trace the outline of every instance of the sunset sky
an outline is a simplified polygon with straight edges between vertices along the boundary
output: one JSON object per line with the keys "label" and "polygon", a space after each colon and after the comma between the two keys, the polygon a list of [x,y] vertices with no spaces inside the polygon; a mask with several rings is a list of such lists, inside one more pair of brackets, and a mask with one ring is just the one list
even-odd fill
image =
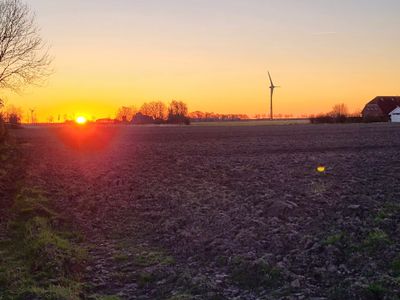
{"label": "sunset sky", "polygon": [[360,110],[367,101],[378,95],[400,95],[400,0],[181,0],[28,0],[35,13],[44,38],[52,47],[51,52],[54,57],[54,73],[44,86],[25,89],[18,95],[7,93],[8,102],[23,108],[36,107],[40,121],[46,120],[48,116],[82,114],[96,118],[112,116],[120,105],[140,105],[145,101],[178,99],[188,103],[190,111],[198,110],[225,113],[245,113],[250,115],[268,113],[268,96],[267,70],[271,71],[276,84],[283,87],[276,91],[275,113],[302,115],[328,111],[335,103],[346,102],[351,111]]}

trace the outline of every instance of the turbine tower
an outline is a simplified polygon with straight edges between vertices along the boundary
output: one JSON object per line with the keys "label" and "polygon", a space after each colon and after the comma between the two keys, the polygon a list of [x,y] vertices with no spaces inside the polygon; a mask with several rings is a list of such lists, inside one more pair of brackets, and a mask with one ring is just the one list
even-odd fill
{"label": "turbine tower", "polygon": [[31,124],[35,123],[34,122],[34,114],[36,110],[35,108],[31,108],[29,109],[30,111],[31,117],[30,115],[31,119]]}
{"label": "turbine tower", "polygon": [[270,72],[268,72],[268,74],[271,86],[270,84],[270,88],[271,92],[270,97],[270,119],[272,120],[274,119],[273,114],[273,97],[275,88],[279,88],[279,86],[275,86],[273,82],[272,78],[270,74]]}

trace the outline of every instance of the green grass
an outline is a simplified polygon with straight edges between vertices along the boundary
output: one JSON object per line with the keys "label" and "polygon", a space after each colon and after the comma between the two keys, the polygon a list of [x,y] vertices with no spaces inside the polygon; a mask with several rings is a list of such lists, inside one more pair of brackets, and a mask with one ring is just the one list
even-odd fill
{"label": "green grass", "polygon": [[373,283],[368,286],[365,291],[366,293],[366,299],[375,299],[379,300],[381,299],[383,300],[388,292],[388,290],[380,284],[378,283]]}
{"label": "green grass", "polygon": [[78,299],[81,292],[81,286],[79,282],[80,273],[86,257],[86,252],[78,246],[76,240],[65,238],[74,235],[67,232],[66,225],[59,228],[56,224],[66,223],[60,221],[57,213],[53,211],[48,200],[36,189],[24,189],[17,196],[12,210],[15,217],[10,222],[8,235],[9,239],[0,244],[0,299]]}
{"label": "green grass", "polygon": [[385,220],[387,219],[391,219],[395,217],[400,214],[400,205],[396,203],[389,203],[391,204],[386,204],[377,214],[374,221],[375,221],[375,223],[379,225],[380,224]]}
{"label": "green grass", "polygon": [[395,276],[400,277],[400,255],[395,259],[394,260],[391,265],[391,270],[393,271],[394,275]]}
{"label": "green grass", "polygon": [[334,234],[327,237],[323,242],[324,245],[336,245],[343,241],[345,237],[344,233],[336,233],[338,234]]}
{"label": "green grass", "polygon": [[19,299],[36,299],[57,300],[77,300],[81,299],[80,294],[80,285],[75,285],[77,286],[71,285],[66,287],[53,285],[43,288],[37,287],[27,288],[24,292],[19,295]]}
{"label": "green grass", "polygon": [[140,254],[134,257],[134,264],[141,267],[148,267],[156,265],[164,265],[166,266],[175,264],[175,259],[171,256],[166,255],[161,251],[142,251]]}
{"label": "green grass", "polygon": [[385,247],[391,243],[389,236],[383,231],[379,229],[376,230],[372,231],[371,231],[368,235],[363,242],[363,246],[368,250],[371,252],[376,252],[380,249],[381,249]]}

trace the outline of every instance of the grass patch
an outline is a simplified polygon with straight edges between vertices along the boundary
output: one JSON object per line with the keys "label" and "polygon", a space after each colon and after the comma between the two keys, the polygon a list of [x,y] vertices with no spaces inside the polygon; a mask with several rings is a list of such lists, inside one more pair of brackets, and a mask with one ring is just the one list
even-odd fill
{"label": "grass patch", "polygon": [[94,295],[96,296],[92,296],[91,299],[96,300],[120,300],[121,298],[117,296],[113,295]]}
{"label": "grass patch", "polygon": [[161,251],[142,251],[140,254],[134,257],[134,264],[141,267],[148,267],[156,265],[162,265],[167,266],[175,264],[175,259],[171,256],[166,255]]}
{"label": "grass patch", "polygon": [[77,246],[76,240],[66,238],[66,236],[74,236],[66,232],[66,224],[51,208],[47,199],[37,189],[24,189],[17,196],[12,210],[14,216],[9,226],[9,240],[0,244],[0,299],[80,299],[81,287],[79,283],[80,275],[86,256],[86,252]]}
{"label": "grass patch", "polygon": [[244,288],[251,289],[257,289],[262,287],[266,288],[275,287],[280,285],[282,280],[282,276],[279,270],[270,266],[268,263],[261,259],[256,261],[249,261],[239,257],[233,259],[231,267],[231,279],[235,282],[240,286]]}
{"label": "grass patch", "polygon": [[174,295],[167,299],[170,300],[190,300],[194,299],[194,296],[189,294],[183,293],[183,295],[182,293]]}
{"label": "grass patch", "polygon": [[157,277],[155,274],[148,272],[143,272],[139,274],[137,278],[137,282],[139,286],[139,287],[143,288],[148,287],[148,286],[156,281],[157,281]]}
{"label": "grass patch", "polygon": [[123,254],[119,253],[121,254],[118,254],[114,255],[113,259],[117,262],[125,262],[129,261],[130,258],[129,255]]}
{"label": "grass patch", "polygon": [[383,248],[389,244],[391,243],[389,236],[383,231],[378,229],[370,232],[363,242],[363,246],[368,250],[371,252],[375,252]]}
{"label": "grass patch", "polygon": [[400,256],[399,256],[392,262],[391,267],[392,272],[393,270],[394,276],[400,277]]}
{"label": "grass patch", "polygon": [[339,285],[334,287],[329,290],[328,300],[336,300],[351,299],[352,297],[350,293],[350,286],[340,283]]}
{"label": "grass patch", "polygon": [[366,299],[377,299],[375,300],[385,299],[386,295],[388,292],[388,290],[380,284],[378,283],[375,283],[371,284],[365,289]]}
{"label": "grass patch", "polygon": [[380,209],[376,216],[374,220],[376,224],[379,224],[388,219],[391,219],[395,217],[400,214],[400,205],[396,203],[389,203],[391,204],[387,204],[381,209]]}
{"label": "grass patch", "polygon": [[335,245],[339,244],[343,242],[345,238],[345,234],[341,232],[342,233],[333,234],[327,237],[326,238],[323,242],[324,245],[327,246],[331,245]]}
{"label": "grass patch", "polygon": [[51,285],[45,288],[35,287],[29,288],[17,297],[20,299],[35,299],[58,300],[77,300],[81,299],[80,294],[80,285],[71,285],[66,287],[54,285]]}

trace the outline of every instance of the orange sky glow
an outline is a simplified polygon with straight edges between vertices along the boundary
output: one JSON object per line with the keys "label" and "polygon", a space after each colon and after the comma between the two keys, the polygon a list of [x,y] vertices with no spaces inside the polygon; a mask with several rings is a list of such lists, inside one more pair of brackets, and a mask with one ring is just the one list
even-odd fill
{"label": "orange sky glow", "polygon": [[29,108],[36,108],[38,120],[45,121],[52,115],[56,122],[58,118],[83,116],[89,119],[113,117],[119,106],[140,106],[143,102],[160,100],[167,103],[174,99],[185,101],[191,111],[203,111],[221,113],[267,114],[269,108],[267,70],[271,72],[276,85],[283,87],[276,90],[275,107],[276,114],[310,115],[328,111],[335,103],[346,103],[351,112],[360,111],[366,102],[378,95],[399,95],[400,51],[400,20],[397,16],[400,6],[400,2],[392,0],[375,1],[355,0],[322,1],[314,0],[247,0],[213,1],[209,0],[165,1],[161,0],[135,1],[73,0],[69,1],[29,0],[29,4],[36,13],[42,36],[52,47],[54,73],[42,87],[28,87],[19,93],[3,92],[8,103],[21,107],[27,112]]}

